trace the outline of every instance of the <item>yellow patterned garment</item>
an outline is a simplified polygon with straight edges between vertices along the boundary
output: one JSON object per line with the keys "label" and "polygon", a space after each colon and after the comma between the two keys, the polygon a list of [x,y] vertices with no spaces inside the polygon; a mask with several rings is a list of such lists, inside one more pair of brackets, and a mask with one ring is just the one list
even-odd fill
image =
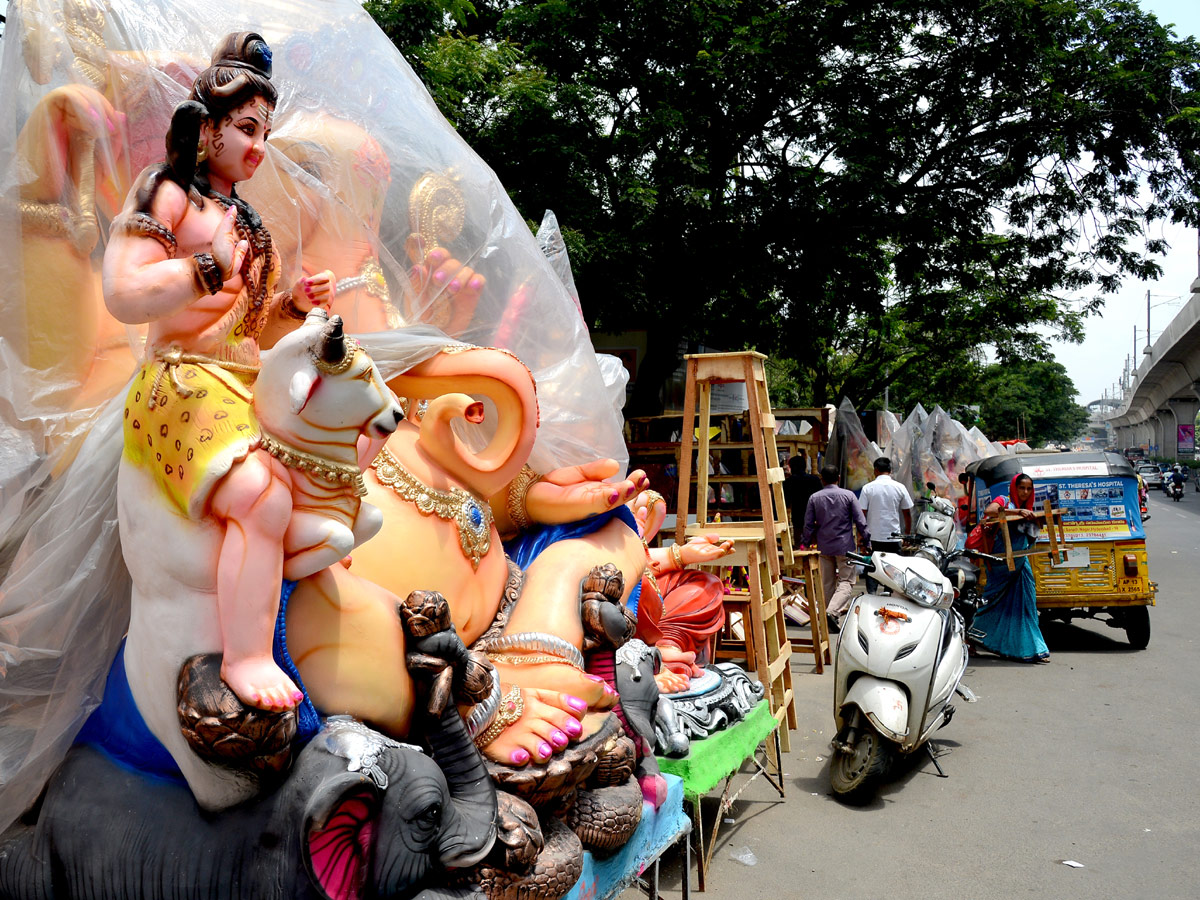
{"label": "yellow patterned garment", "polygon": [[[192,518],[204,517],[213,486],[238,462],[260,445],[259,428],[251,405],[253,385],[258,363],[258,339],[265,325],[281,267],[269,232],[258,222],[251,228],[241,209],[236,220],[237,234],[250,243],[250,254],[242,269],[244,286],[224,318],[221,330],[225,334],[219,350],[220,360],[203,358],[180,362],[184,349],[159,350],[154,359],[143,364],[128,394],[124,412],[124,458],[151,474],[178,511]],[[216,196],[222,206],[227,207],[234,201]]]}
{"label": "yellow patterned garment", "polygon": [[[253,378],[232,373],[215,364],[182,363],[175,367],[175,376],[192,394],[187,398],[176,391],[169,372],[161,372],[167,364],[157,360],[145,363],[131,386],[125,403],[124,452],[126,460],[152,474],[163,491],[180,513],[196,519],[204,515],[213,486],[238,462],[259,445],[259,428],[251,404]],[[153,383],[160,381],[155,394]]]}

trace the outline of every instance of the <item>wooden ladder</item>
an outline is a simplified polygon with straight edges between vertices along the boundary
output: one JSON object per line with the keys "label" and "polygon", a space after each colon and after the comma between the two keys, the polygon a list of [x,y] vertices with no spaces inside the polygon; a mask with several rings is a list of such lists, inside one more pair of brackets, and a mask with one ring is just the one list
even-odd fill
{"label": "wooden ladder", "polygon": [[[781,726],[782,750],[790,750],[789,730],[797,727],[790,661],[791,649],[781,604],[783,568],[795,564],[783,488],[784,472],[780,467],[764,366],[766,356],[754,351],[685,355],[686,380],[679,466],[679,485],[675,541],[681,544],[693,536],[715,532],[734,542],[734,553],[719,566],[744,565],[748,570],[748,591],[741,597],[731,594],[727,612],[742,612],[747,668],[755,671],[764,686],[773,716]],[[745,383],[761,520],[716,523],[708,518],[708,457],[712,444],[709,438],[713,384]],[[698,449],[695,493],[696,523],[688,524],[691,504],[694,449]],[[695,439],[697,401],[699,405],[698,448]]]}

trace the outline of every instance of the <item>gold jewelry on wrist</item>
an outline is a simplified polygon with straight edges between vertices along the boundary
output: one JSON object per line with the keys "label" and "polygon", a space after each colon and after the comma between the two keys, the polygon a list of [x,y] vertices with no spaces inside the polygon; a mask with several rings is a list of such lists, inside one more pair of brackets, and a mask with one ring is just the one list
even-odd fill
{"label": "gold jewelry on wrist", "polygon": [[524,704],[520,686],[513,686],[501,699],[495,719],[489,727],[474,739],[474,743],[481,750],[494,741],[505,729],[519,720],[524,712]]}
{"label": "gold jewelry on wrist", "polygon": [[527,511],[526,502],[527,495],[532,486],[541,480],[542,476],[526,464],[510,484],[507,497],[506,509],[513,524],[521,531],[527,530],[532,524]]}
{"label": "gold jewelry on wrist", "polygon": [[670,554],[678,569],[684,569],[685,565],[682,559],[681,550],[680,546],[676,543],[670,547]]}

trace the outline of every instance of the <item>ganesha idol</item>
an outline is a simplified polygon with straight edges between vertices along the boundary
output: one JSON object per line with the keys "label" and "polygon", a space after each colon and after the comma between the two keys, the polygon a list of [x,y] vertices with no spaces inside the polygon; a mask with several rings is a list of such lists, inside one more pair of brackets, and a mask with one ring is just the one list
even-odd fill
{"label": "ganesha idol", "polygon": [[[112,320],[148,330],[146,354],[121,397],[95,419],[89,441],[53,486],[57,501],[27,533],[0,592],[6,634],[69,614],[63,671],[79,659],[112,660],[106,639],[81,647],[79,625],[121,614],[120,577],[101,593],[81,582],[34,599],[36,579],[113,556],[113,528],[104,513],[116,483],[122,556],[133,583],[124,644],[109,675],[104,702],[80,737],[102,756],[74,749],[49,789],[43,815],[69,821],[71,797],[91,796],[97,810],[112,802],[68,780],[105,778],[105,757],[183,785],[205,811],[254,808],[270,820],[299,772],[343,765],[356,777],[308,818],[313,869],[339,848],[316,853],[344,815],[373,830],[390,779],[402,778],[400,739],[427,744],[443,772],[453,809],[470,804],[481,814],[436,827],[442,865],[467,866],[484,860],[496,835],[526,863],[531,854],[521,807],[477,789],[481,749],[494,779],[538,807],[571,808],[571,825],[594,846],[612,848],[636,827],[642,792],[621,782],[633,766],[616,693],[613,653],[634,631],[647,551],[624,504],[646,483],[640,472],[612,482],[619,464],[538,449],[568,446],[577,414],[562,359],[525,345],[520,322],[546,302],[535,282],[488,281],[473,254],[453,252],[453,204],[410,202],[410,235],[400,245],[411,267],[400,281],[377,231],[388,222],[389,147],[364,129],[331,115],[320,133],[267,153],[277,114],[271,50],[257,32],[227,36],[171,120],[164,161],[141,172],[113,223],[104,258],[104,299]],[[45,691],[45,715],[16,715],[2,739],[49,747],[71,738],[69,698],[92,689],[91,674],[69,690]],[[621,822],[590,819],[579,786],[618,787],[629,812]],[[186,807],[151,778],[136,809]],[[51,683],[21,658],[7,682],[12,691]],[[264,164],[276,174],[250,203],[238,193]],[[44,858],[26,824],[6,845]],[[14,778],[2,785],[5,812],[32,788]],[[366,875],[331,870],[317,879],[331,897],[325,878],[360,883]],[[474,346],[507,333],[513,350]],[[318,211],[294,228],[296,202]],[[322,719],[340,714],[360,725],[332,728]],[[400,880],[397,896],[416,889],[423,876]],[[54,852],[87,840],[77,829]],[[578,447],[605,446],[584,429]],[[543,317],[554,338],[571,328]],[[100,522],[98,532],[68,527],[83,520]],[[28,753],[32,773],[51,757]],[[443,180],[413,180],[443,192]],[[376,798],[354,805],[360,787]],[[24,694],[15,709],[37,709]]]}

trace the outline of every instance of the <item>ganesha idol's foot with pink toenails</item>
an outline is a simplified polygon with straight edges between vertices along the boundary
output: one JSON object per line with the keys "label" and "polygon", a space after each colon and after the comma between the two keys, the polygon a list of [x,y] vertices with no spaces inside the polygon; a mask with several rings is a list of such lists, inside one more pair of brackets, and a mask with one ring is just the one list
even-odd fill
{"label": "ganesha idol's foot with pink toenails", "polygon": [[510,665],[503,662],[501,657],[493,657],[492,661],[502,682],[506,684],[519,684],[526,689],[539,689],[544,692],[555,692],[575,698],[583,702],[587,710],[607,710],[615,705],[618,698],[616,692],[599,676],[580,671],[569,664],[547,663]]}
{"label": "ganesha idol's foot with pink toenails", "polygon": [[303,699],[303,695],[292,681],[275,663],[271,657],[250,657],[233,661],[226,656],[221,665],[221,678],[244,704],[266,710],[285,710],[295,708]]}
{"label": "ganesha idol's foot with pink toenails", "polygon": [[587,703],[581,698],[554,691],[531,688],[522,688],[523,711],[520,717],[483,748],[484,755],[493,761],[516,766],[523,766],[530,762],[544,763],[583,734],[581,720],[587,711]]}

